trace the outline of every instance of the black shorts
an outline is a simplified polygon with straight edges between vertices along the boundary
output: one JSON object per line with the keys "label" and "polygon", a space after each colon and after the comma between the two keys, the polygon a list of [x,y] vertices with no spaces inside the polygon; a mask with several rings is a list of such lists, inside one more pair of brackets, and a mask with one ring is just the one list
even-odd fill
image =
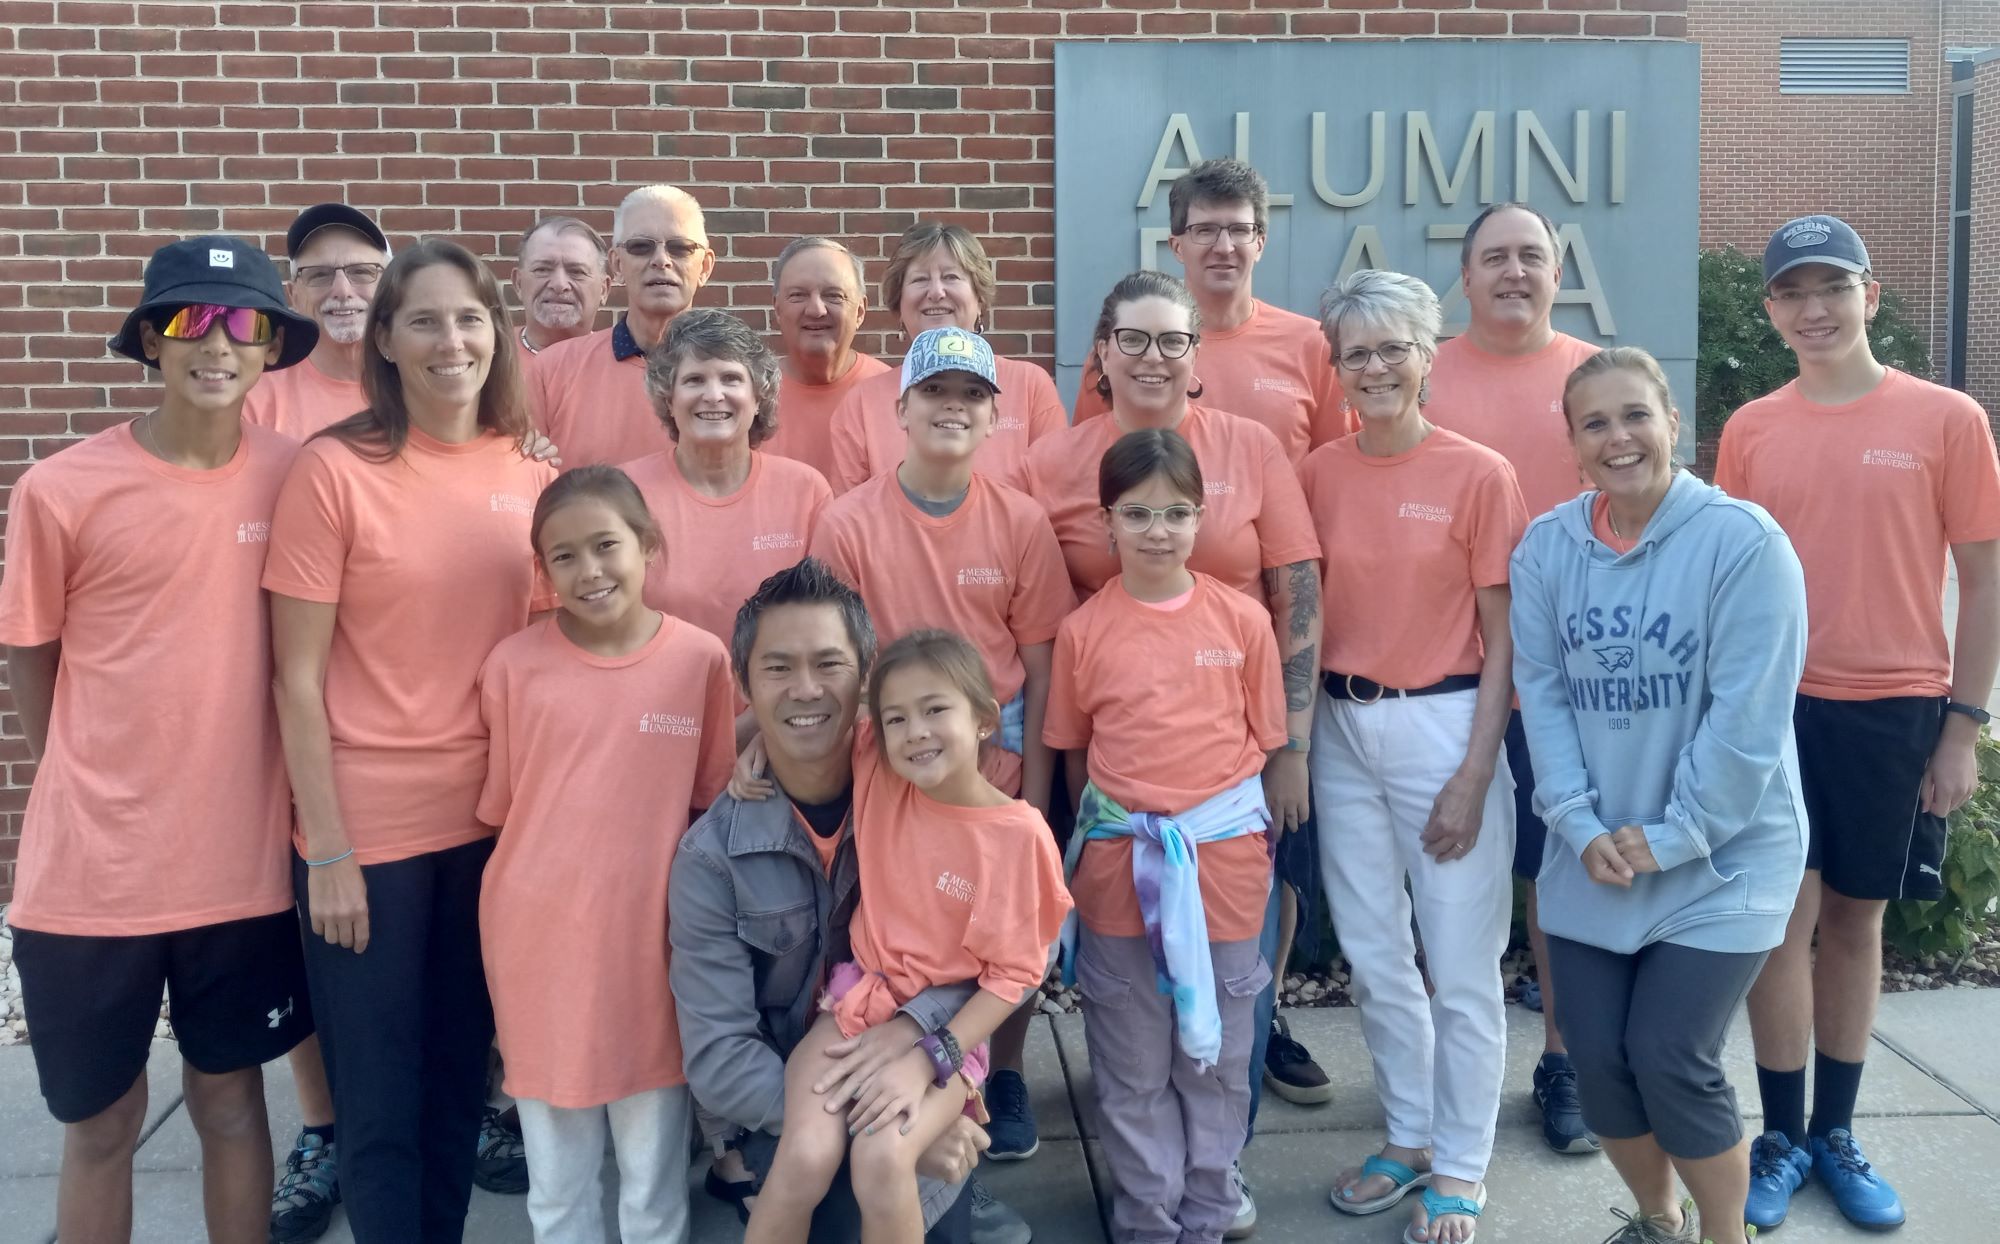
{"label": "black shorts", "polygon": [[1517,708],[1511,712],[1505,735],[1505,753],[1513,779],[1516,817],[1513,870],[1516,877],[1533,884],[1538,876],[1542,864],[1547,828],[1534,809],[1535,782],[1521,712]]}
{"label": "black shorts", "polygon": [[1921,784],[1941,731],[1946,700],[1942,697],[1903,697],[1859,701],[1827,699],[1800,694],[1796,697],[1794,723],[1801,779],[1810,828],[1806,868],[1819,870],[1824,883],[1838,894],[1861,900],[1936,899],[1943,894],[1941,871],[1946,841],[1946,821],[1920,808]]}
{"label": "black shorts", "polygon": [[260,1065],[285,1053],[313,1031],[296,909],[168,933],[134,936],[67,935],[15,928],[14,948],[41,1091],[57,1121],[74,1124],[96,1116],[121,1099],[144,1070],[164,992],[169,998],[173,1028],[185,1063],[203,1073],[220,1074]]}

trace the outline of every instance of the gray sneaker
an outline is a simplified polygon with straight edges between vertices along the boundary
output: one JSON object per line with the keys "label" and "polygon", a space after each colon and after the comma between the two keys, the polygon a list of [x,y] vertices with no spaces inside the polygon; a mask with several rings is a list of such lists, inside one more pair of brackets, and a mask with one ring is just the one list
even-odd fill
{"label": "gray sneaker", "polygon": [[1654,1216],[1634,1214],[1614,1207],[1610,1213],[1624,1224],[1605,1239],[1604,1244],[1699,1244],[1695,1231],[1695,1206],[1692,1199],[1684,1199],[1681,1204],[1682,1226],[1677,1230],[1668,1229],[1661,1220]]}
{"label": "gray sneaker", "polygon": [[1032,1230],[1021,1216],[991,1195],[976,1177],[968,1180],[966,1195],[972,1197],[970,1237],[972,1244],[1031,1244]]}
{"label": "gray sneaker", "polygon": [[1257,1207],[1238,1163],[1232,1163],[1230,1174],[1231,1183],[1239,1198],[1236,1215],[1222,1236],[1226,1240],[1238,1240],[1247,1238],[1254,1233],[1257,1221]]}

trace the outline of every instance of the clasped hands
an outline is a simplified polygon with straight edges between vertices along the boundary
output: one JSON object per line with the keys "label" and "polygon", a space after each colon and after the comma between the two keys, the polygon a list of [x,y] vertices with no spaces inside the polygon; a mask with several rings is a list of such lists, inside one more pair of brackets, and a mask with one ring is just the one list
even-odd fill
{"label": "clasped hands", "polygon": [[1640,827],[1636,825],[1625,825],[1614,832],[1602,833],[1590,841],[1580,855],[1588,876],[1595,882],[1629,889],[1636,874],[1659,872],[1660,868]]}

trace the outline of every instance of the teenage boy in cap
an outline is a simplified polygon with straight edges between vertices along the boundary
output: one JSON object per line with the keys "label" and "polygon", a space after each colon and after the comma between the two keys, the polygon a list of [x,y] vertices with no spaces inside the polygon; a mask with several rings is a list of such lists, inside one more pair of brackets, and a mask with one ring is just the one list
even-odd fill
{"label": "teenage boy in cap", "polygon": [[298,445],[241,420],[245,396],[263,373],[296,365],[314,349],[318,327],[286,306],[277,272],[263,253],[234,237],[203,236],[161,247],[146,265],[143,295],[109,348],[160,373],[159,407],[31,467],[13,489],[0,600],[0,635],[27,744],[39,767],[25,815],[11,925],[41,1090],[52,1114],[66,1125],[56,1222],[62,1240],[123,1241],[132,1232],[132,1160],[148,1105],[144,1070],[164,988],[182,1057],[185,1100],[202,1149],[203,1192],[210,1240],[263,1244],[272,1162],[260,1067],[313,1031],[289,873],[290,798],[276,729],[266,603],[259,587],[276,496]]}
{"label": "teenage boy in cap", "polygon": [[[1791,1193],[1816,1172],[1850,1222],[1875,1230],[1900,1226],[1906,1213],[1894,1189],[1864,1160],[1851,1120],[1880,990],[1882,913],[1888,898],[1940,898],[1947,816],[1966,800],[1978,782],[1974,747],[2000,658],[2000,466],[1985,413],[1966,396],[1881,365],[1866,338],[1881,297],[1863,242],[1845,222],[1816,214],[1781,225],[1765,251],[1766,311],[1799,362],[1798,379],[1736,411],[1723,430],[1716,483],[1765,507],[1790,535],[1805,571],[1810,636],[1793,722],[1810,831],[1806,873],[1784,942],[1768,961],[1748,999],[1766,1131],[1753,1145],[1746,1219],[1766,1230],[1784,1221]],[[1941,618],[1947,550],[1960,580],[1956,654],[1949,650]],[[1808,1036],[1815,1048],[1812,1122],[1804,1115]]]}
{"label": "teenage boy in cap", "polygon": [[292,278],[286,287],[291,308],[319,325],[319,344],[304,365],[267,379],[253,390],[244,408],[248,422],[279,431],[300,441],[367,406],[360,380],[364,336],[370,306],[391,251],[383,231],[361,211],[341,203],[324,203],[307,208],[296,217],[286,233],[286,249]]}

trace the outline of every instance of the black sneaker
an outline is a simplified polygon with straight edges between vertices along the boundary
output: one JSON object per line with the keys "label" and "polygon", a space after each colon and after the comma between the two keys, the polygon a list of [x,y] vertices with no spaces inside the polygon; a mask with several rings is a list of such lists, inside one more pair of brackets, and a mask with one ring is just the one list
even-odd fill
{"label": "black sneaker", "polygon": [[511,1107],[504,1112],[487,1106],[483,1111],[474,1170],[474,1184],[487,1191],[504,1195],[524,1194],[528,1190],[529,1180],[524,1144],[520,1130],[518,1113]]}
{"label": "black sneaker", "polygon": [[1278,1096],[1295,1104],[1315,1105],[1329,1102],[1336,1092],[1329,1079],[1304,1046],[1290,1036],[1287,1021],[1274,1013],[1266,1052],[1263,1076],[1265,1085]]}
{"label": "black sneaker", "polygon": [[1600,1141],[1588,1130],[1583,1119],[1574,1068],[1566,1054],[1545,1053],[1533,1071],[1533,1092],[1542,1117],[1542,1129],[1545,1142],[1554,1152],[1577,1155],[1586,1155],[1601,1151]]}
{"label": "black sneaker", "polygon": [[286,1161],[286,1170],[273,1195],[269,1227],[270,1244],[307,1244],[320,1238],[327,1231],[335,1207],[340,1201],[335,1142],[323,1140],[319,1132],[303,1129]]}
{"label": "black sneaker", "polygon": [[1036,1123],[1025,1082],[1020,1072],[996,1070],[990,1076],[984,1089],[985,1103],[990,1115],[986,1130],[990,1139],[990,1147],[984,1155],[987,1159],[1005,1161],[1026,1159],[1036,1152],[1039,1145]]}

